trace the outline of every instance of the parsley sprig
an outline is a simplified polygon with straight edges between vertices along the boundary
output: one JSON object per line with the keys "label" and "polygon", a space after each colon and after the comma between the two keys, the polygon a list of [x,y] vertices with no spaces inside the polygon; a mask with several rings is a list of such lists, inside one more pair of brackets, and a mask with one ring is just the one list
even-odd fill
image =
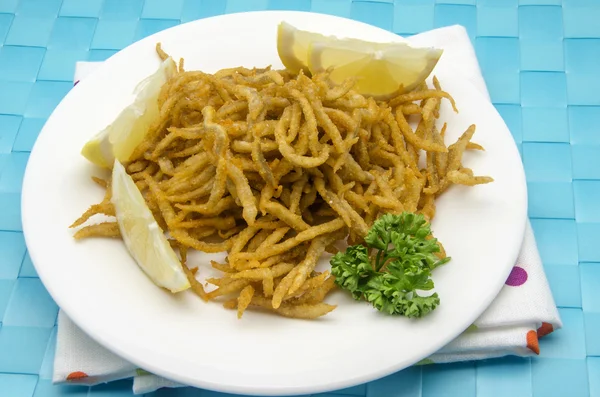
{"label": "parsley sprig", "polygon": [[339,252],[331,258],[332,273],[336,278],[336,284],[350,292],[355,300],[368,300],[377,310],[394,315],[403,315],[410,318],[421,317],[431,312],[438,306],[440,301],[437,293],[427,296],[421,296],[416,291],[430,291],[435,285],[430,277],[432,270],[449,261],[449,257],[441,259],[435,254],[441,251],[436,238],[433,239],[430,226],[423,215],[405,212],[399,215],[386,214],[375,221],[365,238],[366,246],[361,244],[348,247],[345,252]]}

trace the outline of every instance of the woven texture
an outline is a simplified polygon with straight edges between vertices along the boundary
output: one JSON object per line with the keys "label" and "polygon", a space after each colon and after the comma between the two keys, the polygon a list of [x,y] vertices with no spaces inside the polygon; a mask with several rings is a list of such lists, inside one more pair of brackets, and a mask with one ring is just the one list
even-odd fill
{"label": "woven texture", "polygon": [[[131,396],[130,380],[91,388],[50,385],[55,338],[55,324],[58,309],[38,279],[26,250],[20,220],[20,192],[24,169],[33,144],[45,120],[70,88],[76,60],[102,60],[136,40],[179,23],[219,14],[253,10],[288,9],[327,13],[360,20],[406,36],[436,27],[459,23],[466,27],[474,43],[493,102],[509,126],[521,150],[528,181],[529,213],[553,293],[565,327],[541,340],[541,356],[530,359],[509,358],[484,362],[416,367],[369,384],[326,395],[330,396],[407,397],[576,396],[600,396],[600,332],[600,294],[600,231],[600,130],[600,79],[594,76],[600,68],[600,1],[594,0],[395,0],[363,1],[349,0],[0,0],[0,396],[14,397],[79,396]],[[158,391],[147,396],[178,396],[226,397],[217,393],[188,388]]]}

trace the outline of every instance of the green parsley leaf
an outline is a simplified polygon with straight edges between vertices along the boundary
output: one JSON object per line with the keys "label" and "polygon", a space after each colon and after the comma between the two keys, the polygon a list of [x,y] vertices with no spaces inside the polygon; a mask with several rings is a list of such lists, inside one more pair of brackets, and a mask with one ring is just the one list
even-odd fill
{"label": "green parsley leaf", "polygon": [[437,293],[427,296],[420,296],[417,291],[427,291],[433,289],[434,284],[431,278],[431,271],[441,265],[448,262],[450,258],[439,259],[436,253],[440,252],[440,248],[432,234],[430,226],[423,215],[405,212],[399,215],[386,214],[375,221],[365,238],[366,246],[361,244],[348,247],[346,251],[338,253],[331,258],[332,273],[336,278],[336,284],[351,293],[354,299],[368,301],[378,310],[391,315],[403,315],[410,318],[421,317],[431,312],[439,305],[440,301]]}

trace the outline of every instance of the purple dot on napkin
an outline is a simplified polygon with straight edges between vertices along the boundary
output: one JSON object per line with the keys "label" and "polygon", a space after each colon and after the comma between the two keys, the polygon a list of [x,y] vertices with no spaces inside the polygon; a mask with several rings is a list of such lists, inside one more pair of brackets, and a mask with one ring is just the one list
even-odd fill
{"label": "purple dot on napkin", "polygon": [[523,285],[526,281],[528,277],[527,273],[523,268],[516,266],[514,266],[505,284],[511,286],[518,286]]}

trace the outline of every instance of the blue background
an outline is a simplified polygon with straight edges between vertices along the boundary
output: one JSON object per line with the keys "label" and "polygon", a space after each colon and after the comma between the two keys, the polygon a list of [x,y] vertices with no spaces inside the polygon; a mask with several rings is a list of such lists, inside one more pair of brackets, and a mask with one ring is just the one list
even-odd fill
{"label": "blue background", "polygon": [[[363,21],[405,36],[434,28],[457,23],[465,25],[476,49],[493,102],[505,120],[521,150],[528,181],[530,215],[548,276],[565,328],[541,340],[541,355],[532,359],[509,358],[473,363],[416,367],[366,385],[325,395],[332,396],[405,397],[489,397],[496,396],[529,397],[600,396],[600,171],[600,4],[598,0],[385,0],[377,1],[339,0],[0,0],[0,397],[98,396],[131,396],[130,380],[96,387],[52,386],[50,382],[58,309],[36,275],[24,243],[20,219],[20,193],[23,174],[32,145],[49,114],[70,89],[76,60],[101,61],[138,39],[180,23],[220,14],[252,10],[292,9],[332,14]],[[147,396],[179,396],[224,397],[217,393],[188,388],[158,391]]]}

